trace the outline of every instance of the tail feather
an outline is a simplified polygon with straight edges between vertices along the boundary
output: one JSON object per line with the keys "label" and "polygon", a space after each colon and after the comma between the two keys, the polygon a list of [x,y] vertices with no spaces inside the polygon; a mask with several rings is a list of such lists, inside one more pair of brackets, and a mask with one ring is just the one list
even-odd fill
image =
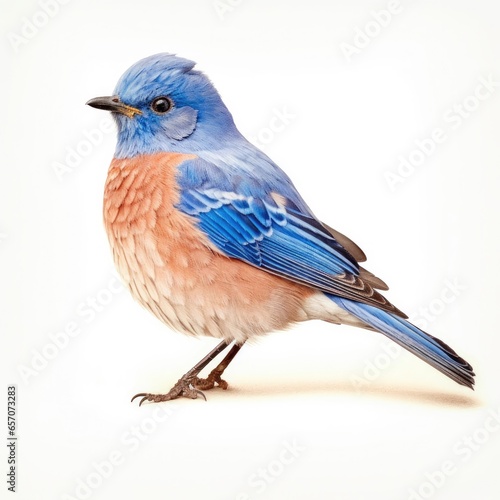
{"label": "tail feather", "polygon": [[382,333],[392,340],[458,383],[473,389],[474,383],[474,372],[471,365],[458,355],[453,349],[443,342],[421,330],[406,320],[373,306],[328,294],[326,295],[339,306],[372,328]]}

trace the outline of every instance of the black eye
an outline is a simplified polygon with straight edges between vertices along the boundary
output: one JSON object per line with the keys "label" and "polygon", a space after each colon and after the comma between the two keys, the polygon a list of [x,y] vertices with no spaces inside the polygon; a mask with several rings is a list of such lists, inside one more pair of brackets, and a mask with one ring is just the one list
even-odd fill
{"label": "black eye", "polygon": [[172,102],[168,97],[162,96],[154,99],[151,103],[151,109],[155,112],[159,114],[164,114],[168,112],[171,108],[172,106]]}

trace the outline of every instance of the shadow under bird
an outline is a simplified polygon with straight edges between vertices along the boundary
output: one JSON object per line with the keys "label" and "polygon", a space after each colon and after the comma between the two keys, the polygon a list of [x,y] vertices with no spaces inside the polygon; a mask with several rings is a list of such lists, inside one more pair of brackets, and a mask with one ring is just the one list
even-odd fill
{"label": "shadow under bird", "polygon": [[[302,321],[318,319],[337,324],[347,324],[380,332],[458,383],[473,388],[474,374],[472,367],[444,342],[426,333],[409,322],[406,315],[385,299],[378,290],[387,290],[386,284],[358,264],[366,260],[363,251],[347,237],[317,219],[285,173],[267,156],[243,137],[235,126],[232,116],[209,79],[194,67],[195,62],[170,54],[162,53],[142,59],[126,71],[119,81],[112,96],[93,98],[86,103],[95,108],[111,111],[118,128],[117,148],[109,169],[104,196],[104,221],[116,265],[135,299],[167,325],[188,335],[203,335],[221,339],[217,347],[191,369],[165,394],[139,393],[140,401],[167,401],[182,396],[195,399],[216,384],[225,389],[228,385],[220,376],[247,340]],[[198,377],[199,372],[230,345],[227,355],[205,379]]]}

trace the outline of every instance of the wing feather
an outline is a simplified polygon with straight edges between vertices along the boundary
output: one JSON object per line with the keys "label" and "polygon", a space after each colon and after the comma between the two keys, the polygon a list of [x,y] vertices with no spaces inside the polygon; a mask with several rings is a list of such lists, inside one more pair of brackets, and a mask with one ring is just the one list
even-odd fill
{"label": "wing feather", "polygon": [[[379,293],[376,288],[387,289],[385,283],[358,265],[358,261],[365,260],[365,255],[357,245],[340,233],[319,222],[308,210],[283,194],[267,189],[264,182],[257,186],[253,178],[247,186],[241,176],[234,190],[210,187],[207,183],[208,166],[204,165],[203,184],[197,184],[191,167],[188,183],[182,176],[182,168],[179,180],[181,198],[177,208],[196,218],[199,226],[220,252],[227,256],[239,259],[268,272],[331,294],[372,305],[402,317],[407,317]],[[218,171],[216,177],[219,181],[222,175]]]}

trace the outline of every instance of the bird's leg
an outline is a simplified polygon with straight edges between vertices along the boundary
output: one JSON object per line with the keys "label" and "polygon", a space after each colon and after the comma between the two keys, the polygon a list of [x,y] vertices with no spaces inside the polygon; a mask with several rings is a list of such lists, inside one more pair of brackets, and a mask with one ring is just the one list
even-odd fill
{"label": "bird's leg", "polygon": [[230,342],[224,340],[218,344],[215,348],[186,373],[181,377],[168,393],[164,394],[138,393],[130,400],[133,401],[138,397],[142,397],[139,406],[141,406],[144,401],[161,402],[176,399],[179,397],[187,397],[195,400],[198,396],[202,396],[206,400],[204,394],[199,390],[192,386],[200,371],[208,365],[213,359],[230,345]]}
{"label": "bird's leg", "polygon": [[235,343],[227,354],[217,367],[212,370],[206,379],[195,377],[193,383],[196,389],[207,390],[214,388],[216,382],[224,391],[228,388],[228,383],[221,378],[222,374],[244,344],[244,342],[240,344]]}

